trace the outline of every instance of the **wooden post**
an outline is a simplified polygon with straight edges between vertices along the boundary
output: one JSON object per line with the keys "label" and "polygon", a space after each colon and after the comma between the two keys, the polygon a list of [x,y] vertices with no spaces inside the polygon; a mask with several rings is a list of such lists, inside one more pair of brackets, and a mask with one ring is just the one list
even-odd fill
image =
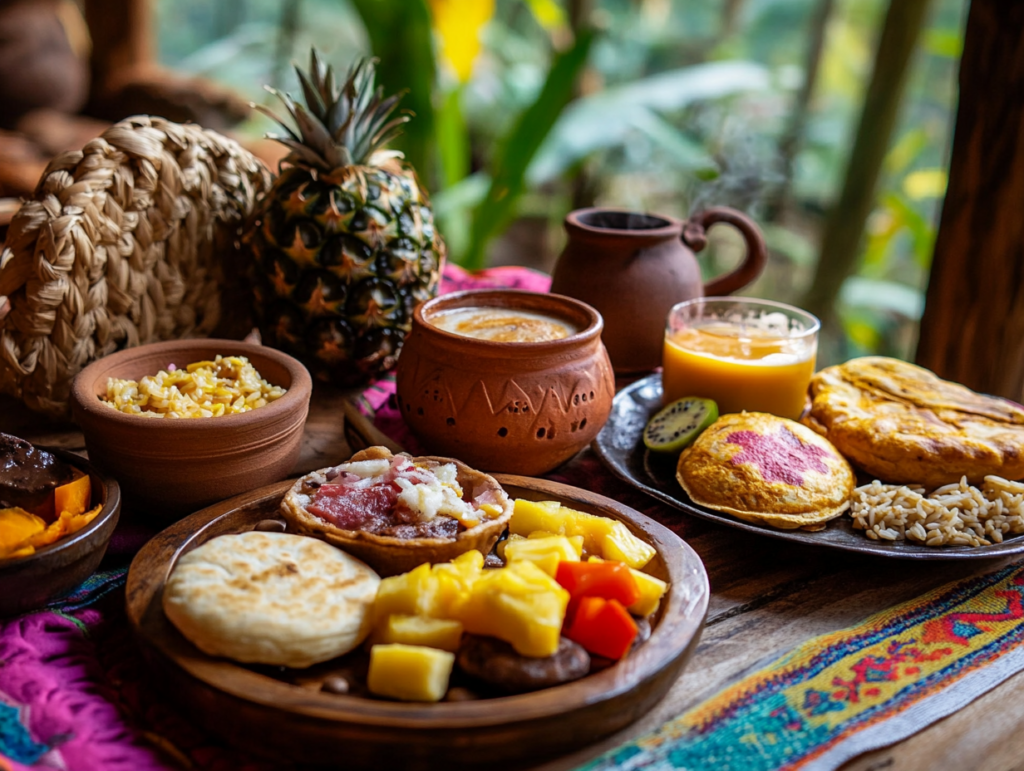
{"label": "wooden post", "polygon": [[917,362],[944,377],[963,383],[976,390],[1024,402],[1024,107],[1024,3],[999,0],[971,0],[959,77],[960,94],[948,186],[942,211],[917,352]]}

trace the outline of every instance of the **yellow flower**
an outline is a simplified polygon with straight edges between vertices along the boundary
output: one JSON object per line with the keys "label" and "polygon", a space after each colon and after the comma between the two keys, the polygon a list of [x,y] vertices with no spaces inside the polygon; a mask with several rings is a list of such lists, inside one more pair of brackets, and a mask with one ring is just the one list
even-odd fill
{"label": "yellow flower", "polygon": [[493,16],[495,8],[495,0],[430,0],[434,29],[440,40],[442,57],[453,70],[460,82],[467,82],[471,76],[473,64],[481,48],[480,33],[482,28]]}

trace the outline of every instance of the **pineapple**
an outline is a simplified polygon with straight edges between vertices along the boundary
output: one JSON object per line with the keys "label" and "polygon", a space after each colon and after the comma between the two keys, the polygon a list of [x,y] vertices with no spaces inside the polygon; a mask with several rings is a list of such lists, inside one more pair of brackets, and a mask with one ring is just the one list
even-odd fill
{"label": "pineapple", "polygon": [[285,136],[267,135],[291,149],[281,163],[280,174],[257,208],[246,240],[252,248],[257,319],[265,342],[300,358],[319,379],[345,386],[360,384],[393,367],[411,323],[414,306],[436,294],[446,247],[435,229],[429,201],[412,168],[402,161],[400,153],[382,149],[410,116],[393,114],[400,96],[383,97],[383,88],[374,89],[374,60],[360,60],[351,67],[345,83],[338,89],[331,66],[325,66],[314,48],[308,74],[296,66],[304,94],[305,106],[268,87],[284,104],[296,125],[298,134],[268,108],[257,107],[284,127]]}

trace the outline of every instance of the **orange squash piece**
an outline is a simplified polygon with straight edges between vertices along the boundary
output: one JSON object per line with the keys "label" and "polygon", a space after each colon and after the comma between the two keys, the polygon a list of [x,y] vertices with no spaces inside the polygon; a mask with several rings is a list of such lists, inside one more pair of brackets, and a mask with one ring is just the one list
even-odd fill
{"label": "orange squash piece", "polygon": [[0,559],[26,556],[34,553],[36,549],[51,545],[66,536],[77,532],[90,523],[101,512],[102,504],[86,512],[91,498],[91,485],[89,475],[83,475],[67,484],[55,489],[52,504],[60,514],[50,524],[37,514],[18,508],[0,509]]}
{"label": "orange squash piece", "polygon": [[89,511],[77,514],[72,514],[66,511],[55,521],[51,523],[45,530],[34,535],[28,539],[27,544],[32,547],[39,548],[50,545],[64,537],[75,533],[82,529],[94,519],[102,508],[100,504]]}
{"label": "orange squash piece", "polygon": [[90,478],[87,474],[83,475],[64,485],[57,487],[54,492],[54,509],[56,514],[61,516],[65,513],[76,515],[82,514],[88,509],[91,498],[91,485]]}
{"label": "orange squash piece", "polygon": [[24,556],[16,553],[25,545],[28,540],[46,529],[46,522],[39,517],[20,508],[12,508],[0,509],[0,557],[17,556]]}
{"label": "orange squash piece", "polygon": [[89,511],[71,517],[67,524],[67,534],[72,534],[77,532],[82,529],[92,521],[101,511],[103,505],[98,505]]}
{"label": "orange squash piece", "polygon": [[34,535],[27,540],[27,545],[33,548],[41,548],[49,545],[57,541],[68,533],[68,523],[71,518],[62,516],[47,526],[45,530]]}

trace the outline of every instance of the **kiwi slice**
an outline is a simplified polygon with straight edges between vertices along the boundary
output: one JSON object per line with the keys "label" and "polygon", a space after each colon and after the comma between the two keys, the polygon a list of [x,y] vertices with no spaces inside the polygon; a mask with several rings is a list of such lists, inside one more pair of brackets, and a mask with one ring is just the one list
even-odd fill
{"label": "kiwi slice", "polygon": [[713,400],[699,397],[685,397],[671,403],[658,412],[646,425],[643,435],[644,445],[653,452],[664,453],[678,453],[692,442],[719,417],[718,406]]}

